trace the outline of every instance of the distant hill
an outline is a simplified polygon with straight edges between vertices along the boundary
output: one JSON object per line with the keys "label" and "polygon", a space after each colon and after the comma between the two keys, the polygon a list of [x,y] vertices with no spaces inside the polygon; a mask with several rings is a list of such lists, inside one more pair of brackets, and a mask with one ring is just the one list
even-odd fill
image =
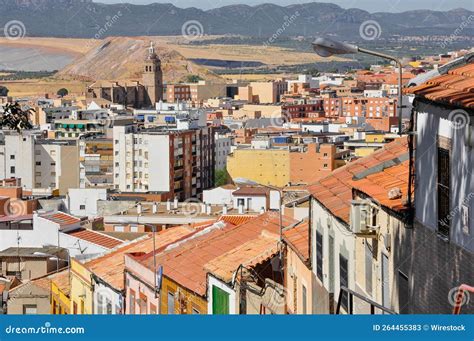
{"label": "distant hill", "polygon": [[9,21],[18,20],[24,23],[27,36],[78,37],[85,38],[119,36],[181,35],[184,23],[196,19],[202,27],[202,33],[209,35],[234,34],[265,37],[277,33],[282,36],[312,36],[324,34],[334,34],[348,39],[359,40],[359,27],[364,21],[375,20],[380,24],[382,31],[382,38],[397,34],[416,35],[452,34],[463,24],[462,35],[474,35],[474,12],[463,9],[444,11],[419,10],[400,13],[371,13],[358,9],[345,9],[333,4],[316,2],[283,6],[264,4],[256,6],[234,5],[204,11],[196,8],[181,9],[169,4],[134,5],[121,3],[108,5],[85,0],[0,0],[0,27],[4,27]]}
{"label": "distant hill", "polygon": [[[65,79],[88,80],[96,80],[101,79],[105,80],[124,79],[141,79],[143,63],[151,40],[139,37],[132,38],[128,37],[111,37],[103,40],[100,45],[94,47],[87,53],[79,58],[56,74],[55,78]],[[176,51],[167,48],[156,42],[156,51],[162,62],[163,73],[165,82],[176,83],[182,81],[186,81],[187,75],[197,75],[204,79],[209,80],[218,79],[219,77],[208,70],[188,60]]]}

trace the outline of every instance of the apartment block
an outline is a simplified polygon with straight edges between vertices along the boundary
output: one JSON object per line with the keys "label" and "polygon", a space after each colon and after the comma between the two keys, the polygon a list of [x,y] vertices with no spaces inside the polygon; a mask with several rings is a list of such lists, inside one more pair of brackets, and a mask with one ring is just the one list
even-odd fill
{"label": "apartment block", "polygon": [[68,188],[79,188],[79,144],[77,140],[64,140],[60,141],[43,138],[41,133],[36,133],[24,132],[21,134],[5,131],[3,139],[0,143],[0,178],[21,178],[23,188],[34,189],[58,189],[60,195],[66,195]]}
{"label": "apartment block", "polygon": [[164,194],[169,198],[176,197],[181,200],[199,195],[203,189],[212,187],[214,180],[214,136],[212,127],[207,127],[191,130],[165,130],[161,128],[138,129],[136,125],[115,125],[114,130],[114,188],[123,192],[155,192]]}

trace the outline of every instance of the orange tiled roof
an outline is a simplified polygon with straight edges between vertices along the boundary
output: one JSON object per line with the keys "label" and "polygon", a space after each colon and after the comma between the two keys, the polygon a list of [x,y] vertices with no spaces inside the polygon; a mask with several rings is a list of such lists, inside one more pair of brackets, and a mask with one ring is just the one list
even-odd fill
{"label": "orange tiled roof", "polygon": [[[89,270],[113,287],[119,290],[124,290],[124,285],[123,280],[125,265],[125,253],[148,253],[153,251],[153,242],[152,233],[141,240],[133,242],[115,250],[101,257],[92,260],[84,264]],[[184,226],[177,226],[172,228],[158,232],[155,239],[155,247],[158,249],[178,240],[183,237],[196,232]]]}
{"label": "orange tiled roof", "polygon": [[256,217],[254,216],[256,215],[222,215],[219,220],[224,221],[231,224],[235,225],[239,225],[245,223],[250,220]]}
{"label": "orange tiled roof", "polygon": [[[261,235],[263,231],[267,231],[272,234],[278,234],[280,228],[278,215],[272,212],[268,212],[252,219],[243,224],[236,226],[229,224],[222,228],[216,229],[195,238],[187,241],[180,245],[164,252],[156,254],[156,264],[163,266],[164,275],[184,287],[202,296],[206,295],[206,290],[207,272],[204,266],[217,257],[227,253],[248,242],[255,240]],[[153,269],[153,255],[149,254],[148,256],[141,259],[140,262],[149,269]],[[283,225],[288,226],[297,222],[290,218],[284,215],[283,220]]]}
{"label": "orange tiled roof", "polygon": [[[329,175],[308,186],[308,189],[314,198],[316,199],[336,217],[349,224],[349,220],[353,186],[357,186],[353,180],[354,176],[364,171],[388,161],[401,156],[408,152],[408,142],[406,137],[402,137],[386,145],[369,156],[359,159],[335,170]],[[364,187],[360,186],[363,191]],[[406,192],[403,194],[406,196]]]}
{"label": "orange tiled roof", "polygon": [[70,284],[70,274],[68,270],[64,270],[62,271],[57,273],[50,276],[49,277],[51,280],[64,294],[65,295],[69,297],[71,285]]}
{"label": "orange tiled roof", "polygon": [[405,93],[414,94],[432,101],[453,105],[466,108],[474,108],[474,61],[465,65],[455,68],[450,69],[447,73],[433,78],[424,83],[417,86],[405,89]]}
{"label": "orange tiled roof", "polygon": [[76,224],[80,222],[80,219],[62,212],[56,212],[54,213],[50,213],[42,215],[41,216],[41,217],[49,220],[60,225],[61,228],[67,226]]}
{"label": "orange tiled roof", "polygon": [[292,250],[296,252],[303,261],[304,262],[309,261],[309,225],[307,221],[305,221],[290,229],[283,231],[283,236],[284,240]]}
{"label": "orange tiled roof", "polygon": [[240,265],[248,267],[253,267],[271,258],[279,252],[278,245],[279,235],[275,234],[262,233],[261,235],[254,239],[248,241],[225,253],[213,259],[204,266],[205,271],[211,273],[225,282],[231,282],[234,273]]}
{"label": "orange tiled roof", "polygon": [[123,241],[119,239],[115,238],[99,232],[87,229],[83,229],[81,230],[75,231],[68,234],[77,238],[82,239],[105,248],[110,249],[114,248],[123,243]]}
{"label": "orange tiled roof", "polygon": [[[407,160],[398,165],[383,170],[383,171],[370,175],[360,180],[353,182],[353,187],[374,199],[381,205],[389,208],[393,210],[403,210],[407,208],[404,205],[404,201],[408,192],[409,164],[409,160]],[[389,199],[388,192],[394,188],[398,188],[401,190],[402,196],[396,199]]]}

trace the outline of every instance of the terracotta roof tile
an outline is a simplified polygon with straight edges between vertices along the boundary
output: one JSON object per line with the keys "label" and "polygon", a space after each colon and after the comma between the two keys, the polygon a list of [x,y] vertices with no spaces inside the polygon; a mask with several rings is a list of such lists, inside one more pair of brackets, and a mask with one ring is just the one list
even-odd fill
{"label": "terracotta roof tile", "polygon": [[[369,156],[357,160],[333,171],[330,175],[308,186],[308,189],[314,198],[318,200],[322,205],[332,212],[332,214],[349,225],[350,210],[352,195],[352,189],[355,185],[363,191],[365,190],[361,181],[354,181],[353,176],[382,163],[404,155],[408,152],[408,142],[406,137],[402,137],[386,145]],[[391,173],[387,173],[387,177],[384,176],[380,183],[388,181],[388,183],[393,182],[393,177],[389,177]],[[401,176],[406,176],[406,181],[408,181],[408,173],[402,173]],[[383,171],[389,171],[391,167]],[[398,170],[390,170],[393,172]],[[404,192],[405,197],[407,192]]]}
{"label": "terracotta roof tile", "polygon": [[69,297],[71,285],[70,284],[70,274],[69,270],[64,270],[62,271],[57,273],[49,276],[51,280],[65,295]]}
{"label": "terracotta roof tile", "polygon": [[472,61],[467,64],[450,70],[445,74],[435,77],[420,85],[406,89],[405,92],[411,94],[436,102],[452,105],[465,108],[474,108],[474,61]]}
{"label": "terracotta roof tile", "polygon": [[55,223],[59,224],[61,228],[79,223],[80,219],[78,218],[62,212],[56,212],[54,213],[50,213],[42,215],[41,216],[42,218],[47,219]]}
{"label": "terracotta roof tile", "polygon": [[103,247],[109,249],[111,249],[123,243],[123,241],[119,239],[115,238],[99,232],[87,229],[82,229],[80,230],[72,232],[68,234],[77,238],[85,240],[89,242]]}
{"label": "terracotta roof tile", "polygon": [[[271,212],[267,212],[252,219],[240,225],[227,224],[220,228],[215,228],[206,233],[156,255],[156,264],[163,266],[164,275],[176,282],[180,285],[202,296],[206,295],[206,282],[207,271],[204,266],[209,263],[214,259],[240,247],[244,244],[249,243],[249,245],[261,236],[263,231],[273,234],[278,234],[280,229],[279,220],[279,216]],[[142,264],[150,269],[153,269],[153,255],[149,253],[148,257],[139,260]],[[283,216],[283,225],[286,226],[296,223],[292,218]]]}
{"label": "terracotta roof tile", "polygon": [[[139,252],[148,253],[153,251],[153,242],[152,233],[143,239],[134,241],[107,254],[98,258],[92,260],[84,264],[84,266],[111,286],[119,290],[124,290],[124,285],[123,280],[125,265],[125,254]],[[185,226],[178,226],[158,232],[155,239],[155,245],[156,249],[161,248],[182,238],[191,234],[196,233],[196,231],[192,230]]]}
{"label": "terracotta roof tile", "polygon": [[309,262],[309,225],[307,221],[305,221],[300,224],[283,232],[283,238],[284,240],[292,250],[296,252],[303,261],[304,262]]}

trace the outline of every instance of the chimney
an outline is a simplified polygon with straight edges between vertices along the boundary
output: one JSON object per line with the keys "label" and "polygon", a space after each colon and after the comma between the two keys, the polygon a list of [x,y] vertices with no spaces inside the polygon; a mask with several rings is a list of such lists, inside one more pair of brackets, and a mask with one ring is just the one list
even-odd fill
{"label": "chimney", "polygon": [[153,214],[157,214],[158,210],[158,204],[159,203],[155,202],[153,204]]}
{"label": "chimney", "polygon": [[139,202],[136,207],[137,207],[137,214],[140,215],[142,214],[142,204]]}
{"label": "chimney", "polygon": [[172,210],[171,209],[171,203],[168,198],[166,205],[167,212],[168,211]]}
{"label": "chimney", "polygon": [[265,212],[265,208],[263,207],[262,206],[260,210],[260,214],[266,213]]}
{"label": "chimney", "polygon": [[223,205],[223,209],[222,213],[223,215],[227,215],[228,211],[227,205],[225,204]]}
{"label": "chimney", "polygon": [[206,209],[206,214],[209,215],[211,214],[211,204],[207,204]]}
{"label": "chimney", "polygon": [[244,206],[243,205],[239,205],[238,208],[238,212],[239,214],[243,214],[244,212]]}
{"label": "chimney", "polygon": [[206,213],[206,203],[204,202],[205,203],[201,203],[201,213],[204,214]]}

